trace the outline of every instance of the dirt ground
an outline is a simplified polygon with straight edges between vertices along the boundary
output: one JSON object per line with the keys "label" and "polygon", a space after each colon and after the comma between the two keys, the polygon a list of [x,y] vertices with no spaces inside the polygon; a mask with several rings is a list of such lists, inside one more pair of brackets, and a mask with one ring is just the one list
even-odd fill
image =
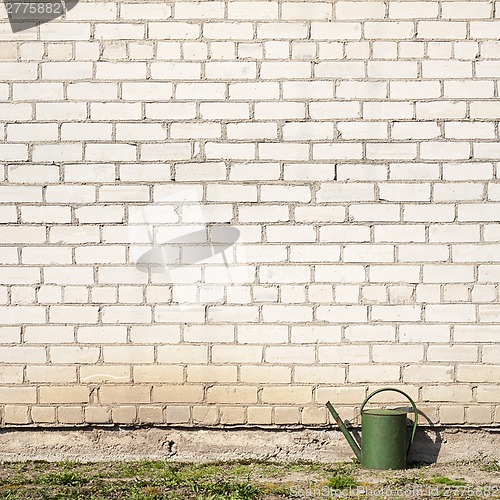
{"label": "dirt ground", "polygon": [[75,499],[106,500],[116,499],[139,500],[180,499],[211,500],[227,499],[238,500],[293,498],[324,498],[419,499],[446,498],[465,499],[500,498],[500,461],[484,460],[429,465],[414,463],[407,470],[393,471],[381,471],[363,470],[355,461],[329,464],[308,463],[232,462],[208,464],[179,463],[163,461],[135,461],[86,463],[64,462],[0,462],[0,499]]}

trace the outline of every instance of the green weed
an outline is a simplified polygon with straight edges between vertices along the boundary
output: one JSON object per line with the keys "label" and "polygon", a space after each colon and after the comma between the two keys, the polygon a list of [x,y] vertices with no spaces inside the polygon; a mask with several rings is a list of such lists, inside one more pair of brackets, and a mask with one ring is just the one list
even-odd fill
{"label": "green weed", "polygon": [[442,485],[447,486],[464,486],[467,484],[464,480],[460,479],[453,479],[443,476],[435,476],[429,479],[426,481],[430,484]]}
{"label": "green weed", "polygon": [[39,476],[36,479],[36,483],[42,484],[55,485],[79,486],[84,484],[88,482],[88,479],[84,477],[79,473],[67,471],[61,472],[54,472]]}
{"label": "green weed", "polygon": [[355,487],[358,486],[358,483],[353,476],[345,474],[338,473],[333,476],[329,479],[327,484],[330,488],[337,489],[343,489],[351,487]]}

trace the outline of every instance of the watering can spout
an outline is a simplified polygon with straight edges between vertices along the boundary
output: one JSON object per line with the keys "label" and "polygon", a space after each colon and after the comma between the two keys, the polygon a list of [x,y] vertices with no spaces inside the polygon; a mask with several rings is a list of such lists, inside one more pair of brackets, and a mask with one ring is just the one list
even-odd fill
{"label": "watering can spout", "polygon": [[358,460],[361,460],[361,449],[349,431],[339,415],[334,408],[330,402],[327,402],[326,405],[328,409],[334,418],[341,431],[355,454]]}

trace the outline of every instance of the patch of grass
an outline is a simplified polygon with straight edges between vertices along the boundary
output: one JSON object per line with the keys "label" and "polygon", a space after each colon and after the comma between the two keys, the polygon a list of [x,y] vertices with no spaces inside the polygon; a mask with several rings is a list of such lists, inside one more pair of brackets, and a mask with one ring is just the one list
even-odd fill
{"label": "patch of grass", "polygon": [[329,479],[327,484],[330,488],[337,489],[343,489],[351,487],[355,487],[359,484],[356,480],[352,475],[348,474],[337,473]]}
{"label": "patch of grass", "polygon": [[500,472],[500,461],[490,461],[492,462],[487,462],[479,464],[479,469],[486,472]]}
{"label": "patch of grass", "polygon": [[64,471],[60,472],[54,472],[42,475],[36,478],[36,482],[40,484],[44,484],[62,486],[60,485],[73,486],[79,486],[84,484],[88,482],[88,479],[84,477],[80,474],[76,472],[68,471]]}
{"label": "patch of grass", "polygon": [[427,478],[427,483],[431,484],[449,486],[465,486],[467,483],[462,479],[452,479],[445,476],[435,476],[428,479]]}
{"label": "patch of grass", "polygon": [[239,482],[220,481],[212,483],[194,483],[191,487],[192,491],[197,494],[203,494],[205,498],[225,498],[247,500],[256,499],[260,497],[263,492],[263,488],[261,486],[247,482]]}
{"label": "patch of grass", "polygon": [[389,479],[386,484],[393,486],[419,485],[425,484],[425,480],[422,474],[417,474],[409,477],[402,477]]}

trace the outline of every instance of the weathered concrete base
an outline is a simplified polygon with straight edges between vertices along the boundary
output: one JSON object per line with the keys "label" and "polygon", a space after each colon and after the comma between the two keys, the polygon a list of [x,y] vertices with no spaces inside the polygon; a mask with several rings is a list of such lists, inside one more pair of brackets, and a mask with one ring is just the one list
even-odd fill
{"label": "weathered concrete base", "polygon": [[[157,427],[136,429],[126,428],[49,429],[3,429],[0,433],[0,461],[43,460],[53,461],[72,460],[83,462],[113,460],[158,459],[193,462],[251,460],[334,462],[348,460],[354,456],[341,433],[337,430],[311,429],[288,430],[238,429],[178,429]],[[428,428],[419,430],[409,460],[425,462],[445,462],[481,458],[500,459],[500,428]]]}

